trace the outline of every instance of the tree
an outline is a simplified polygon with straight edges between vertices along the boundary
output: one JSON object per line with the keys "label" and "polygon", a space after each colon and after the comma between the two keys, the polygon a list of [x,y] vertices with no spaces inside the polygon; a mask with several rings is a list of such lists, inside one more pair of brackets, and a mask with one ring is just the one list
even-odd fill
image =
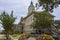
{"label": "tree", "polygon": [[37,6],[35,7],[39,6],[37,7],[43,6],[43,10],[44,9],[47,11],[53,12],[53,9],[58,7],[59,3],[60,5],[60,0],[38,0],[38,3],[36,4]]}
{"label": "tree", "polygon": [[49,13],[45,11],[41,12],[34,12],[34,17],[32,25],[32,27],[39,30],[47,28],[51,28],[51,25],[53,25],[53,18],[54,16]]}
{"label": "tree", "polygon": [[56,25],[58,29],[59,27],[60,29],[60,20],[55,20],[55,22],[54,23],[58,25]]}
{"label": "tree", "polygon": [[14,22],[16,18],[12,16],[10,16],[14,14],[10,13],[12,14],[10,15],[8,14],[4,11],[0,16],[0,22],[2,25],[2,26],[4,29],[6,36],[6,40],[10,40],[9,35],[11,32],[13,25],[14,27]]}

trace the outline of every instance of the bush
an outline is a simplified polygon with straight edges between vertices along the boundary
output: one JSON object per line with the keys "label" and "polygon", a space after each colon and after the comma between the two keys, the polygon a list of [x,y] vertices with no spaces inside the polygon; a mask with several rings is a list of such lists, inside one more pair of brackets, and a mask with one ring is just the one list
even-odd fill
{"label": "bush", "polygon": [[47,34],[41,34],[40,37],[44,40],[54,40],[52,36]]}
{"label": "bush", "polygon": [[18,40],[24,40],[24,38],[26,38],[30,36],[30,33],[26,32],[22,34],[21,34]]}

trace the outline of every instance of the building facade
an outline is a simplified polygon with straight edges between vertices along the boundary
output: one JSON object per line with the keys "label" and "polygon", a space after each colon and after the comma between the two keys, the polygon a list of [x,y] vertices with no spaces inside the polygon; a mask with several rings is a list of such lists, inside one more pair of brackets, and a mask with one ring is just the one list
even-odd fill
{"label": "building facade", "polygon": [[35,11],[35,8],[32,1],[31,2],[31,3],[29,7],[28,8],[28,13],[26,17],[22,18],[22,19],[21,23],[24,24],[23,31],[25,32],[29,32],[33,30],[33,27],[32,29],[31,25],[33,21],[33,13],[31,13]]}

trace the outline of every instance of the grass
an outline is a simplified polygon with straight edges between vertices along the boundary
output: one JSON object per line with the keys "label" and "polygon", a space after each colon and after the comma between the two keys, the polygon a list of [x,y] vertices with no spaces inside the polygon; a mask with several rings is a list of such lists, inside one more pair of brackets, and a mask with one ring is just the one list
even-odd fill
{"label": "grass", "polygon": [[10,36],[15,37],[19,37],[21,35],[19,34],[13,34]]}

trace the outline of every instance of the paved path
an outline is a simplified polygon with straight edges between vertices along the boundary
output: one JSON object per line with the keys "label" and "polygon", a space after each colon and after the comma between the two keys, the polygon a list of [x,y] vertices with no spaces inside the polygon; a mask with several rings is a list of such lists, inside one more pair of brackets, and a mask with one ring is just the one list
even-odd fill
{"label": "paved path", "polygon": [[[4,34],[0,34],[0,40],[5,40],[6,38]],[[19,40],[14,38],[13,38],[10,36],[12,40]]]}
{"label": "paved path", "polygon": [[0,34],[0,40],[5,40],[6,38],[4,34]]}
{"label": "paved path", "polygon": [[16,38],[12,38],[12,36],[10,36],[11,40],[19,40]]}
{"label": "paved path", "polygon": [[36,40],[36,38],[34,37],[30,37],[26,40]]}

